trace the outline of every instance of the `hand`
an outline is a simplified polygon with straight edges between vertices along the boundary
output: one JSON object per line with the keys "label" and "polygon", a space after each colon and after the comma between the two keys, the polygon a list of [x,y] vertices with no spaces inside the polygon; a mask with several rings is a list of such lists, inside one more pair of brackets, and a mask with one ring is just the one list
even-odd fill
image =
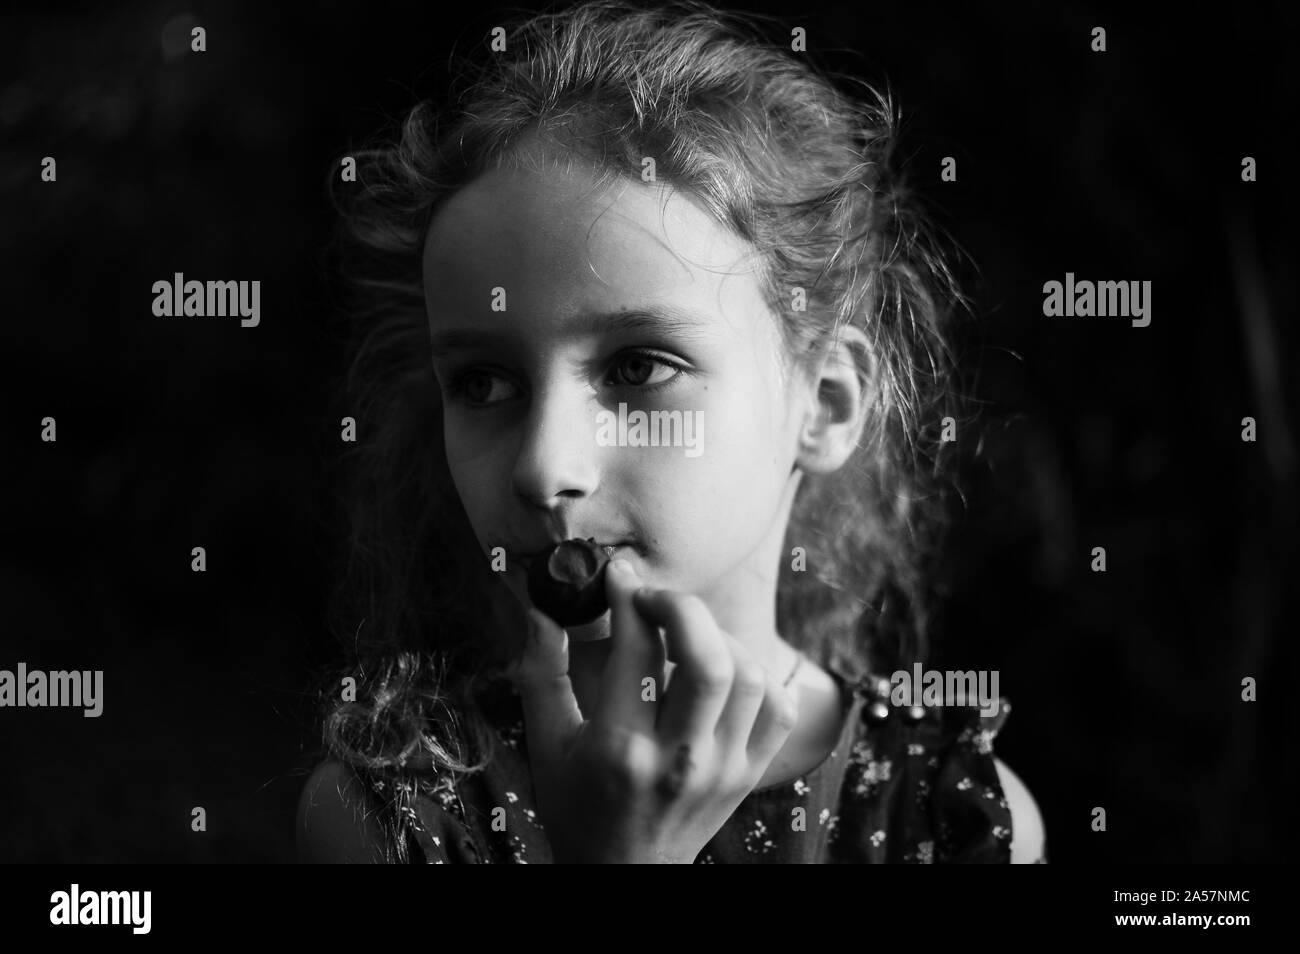
{"label": "hand", "polygon": [[[538,806],[557,862],[648,862],[691,863],[759,781],[796,724],[797,700],[765,672],[745,647],[718,627],[706,604],[696,596],[665,590],[638,589],[639,580],[626,561],[614,561],[605,574],[611,613],[611,651],[601,676],[599,702],[588,720],[581,714],[568,674],[568,635],[536,608],[528,612],[536,628],[514,673],[523,703],[528,748]],[[667,656],[675,664],[670,687],[664,691],[665,641]],[[656,699],[644,700],[644,678],[653,678]]]}

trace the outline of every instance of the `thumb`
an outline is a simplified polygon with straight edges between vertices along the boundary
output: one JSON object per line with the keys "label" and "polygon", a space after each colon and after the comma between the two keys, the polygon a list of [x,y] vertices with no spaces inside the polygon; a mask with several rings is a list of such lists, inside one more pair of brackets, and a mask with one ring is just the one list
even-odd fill
{"label": "thumb", "polygon": [[568,635],[562,628],[542,612],[530,607],[527,612],[529,624],[529,633],[522,657],[514,671],[514,680],[521,697],[529,751],[549,765],[557,764],[565,743],[581,726],[583,719],[568,675],[569,657]]}

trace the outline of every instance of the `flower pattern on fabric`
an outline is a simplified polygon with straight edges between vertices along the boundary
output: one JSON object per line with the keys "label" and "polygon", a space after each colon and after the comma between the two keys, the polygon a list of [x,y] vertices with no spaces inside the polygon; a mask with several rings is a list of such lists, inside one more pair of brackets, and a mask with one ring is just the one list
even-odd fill
{"label": "flower pattern on fabric", "polygon": [[853,782],[853,790],[856,795],[869,798],[875,795],[882,784],[890,780],[892,769],[892,760],[878,756],[870,739],[862,739],[855,744],[849,759]]}
{"label": "flower pattern on fabric", "polygon": [[[838,743],[826,759],[797,778],[751,792],[695,859],[698,864],[763,863],[892,863],[1009,862],[1012,820],[993,760],[993,742],[1011,709],[1004,699],[993,717],[968,707],[925,710],[924,717],[906,718],[895,709],[882,721],[878,710],[865,711],[879,680],[853,680],[836,668],[827,668],[842,690],[844,720]],[[513,687],[503,684],[494,707],[496,736],[502,743],[485,771],[453,779],[442,773],[422,780],[414,806],[406,817],[411,824],[412,860],[433,863],[551,863],[551,850],[533,792],[521,706]],[[383,796],[383,782],[374,782],[375,793]]]}

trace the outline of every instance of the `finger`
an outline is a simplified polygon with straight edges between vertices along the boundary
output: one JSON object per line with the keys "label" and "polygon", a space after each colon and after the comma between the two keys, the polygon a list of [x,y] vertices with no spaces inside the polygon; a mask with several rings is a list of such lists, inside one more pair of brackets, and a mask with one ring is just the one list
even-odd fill
{"label": "finger", "polygon": [[528,611],[530,631],[522,657],[512,672],[521,697],[530,757],[540,757],[544,764],[557,764],[564,750],[564,743],[581,727],[583,720],[568,674],[569,655],[567,634],[550,617],[531,607]]}
{"label": "finger", "polygon": [[799,712],[799,696],[776,683],[775,679],[768,676],[768,687],[748,738],[747,750],[751,763],[765,769],[786,742],[798,722]]}
{"label": "finger", "polygon": [[647,735],[653,734],[658,707],[658,699],[663,690],[663,676],[665,653],[658,627],[644,620],[633,606],[633,594],[642,584],[628,561],[614,560],[606,570],[606,591],[611,610],[611,650],[602,672],[597,717],[603,722],[641,731]]}
{"label": "finger", "polygon": [[723,638],[733,655],[735,672],[728,698],[714,733],[721,750],[737,761],[748,761],[748,742],[756,719],[773,680],[745,646],[723,630]]}
{"label": "finger", "polygon": [[664,629],[667,655],[676,662],[671,685],[660,702],[656,730],[666,744],[712,742],[717,722],[725,706],[734,673],[734,660],[709,609],[698,597],[666,590],[641,589],[633,596],[633,605],[649,622]]}

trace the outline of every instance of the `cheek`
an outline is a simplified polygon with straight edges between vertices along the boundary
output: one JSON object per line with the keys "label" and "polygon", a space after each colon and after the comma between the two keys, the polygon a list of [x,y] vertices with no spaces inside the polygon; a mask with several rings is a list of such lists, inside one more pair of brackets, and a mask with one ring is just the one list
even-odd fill
{"label": "cheek", "polygon": [[767,493],[769,471],[776,471],[786,456],[781,422],[775,419],[771,398],[757,381],[746,381],[737,388],[737,393],[744,396],[711,403],[704,411],[704,452],[700,459],[712,478],[725,481],[728,491],[751,497],[756,492]]}
{"label": "cheek", "polygon": [[466,514],[476,531],[480,530],[491,517],[496,505],[488,491],[496,484],[492,472],[492,458],[475,446],[473,441],[467,442],[462,440],[454,428],[449,428],[446,434],[445,448],[447,467],[454,487]]}
{"label": "cheek", "polygon": [[509,431],[498,421],[477,420],[472,417],[448,419],[444,424],[444,446],[448,468],[462,484],[473,485],[475,481],[481,481],[503,466],[508,466],[506,456],[511,444]]}
{"label": "cheek", "polygon": [[490,446],[487,428],[471,419],[466,419],[458,414],[444,418],[444,441],[447,463],[454,470],[467,470],[476,466],[475,461],[482,456],[486,447]]}
{"label": "cheek", "polygon": [[746,400],[729,402],[706,415],[704,453],[695,463],[702,463],[699,484],[707,490],[709,504],[719,516],[712,518],[716,523],[724,514],[731,524],[748,527],[765,522],[768,515],[777,504],[785,484],[787,451],[780,422],[774,421],[770,399],[756,387],[746,391]]}
{"label": "cheek", "polygon": [[636,483],[636,496],[664,515],[665,530],[690,547],[705,552],[747,543],[765,533],[767,516],[779,502],[784,485],[784,457],[778,434],[774,433],[765,402],[759,400],[756,406],[740,402],[703,407],[702,454],[689,459],[680,448],[661,455],[657,450],[653,458],[628,473]]}

